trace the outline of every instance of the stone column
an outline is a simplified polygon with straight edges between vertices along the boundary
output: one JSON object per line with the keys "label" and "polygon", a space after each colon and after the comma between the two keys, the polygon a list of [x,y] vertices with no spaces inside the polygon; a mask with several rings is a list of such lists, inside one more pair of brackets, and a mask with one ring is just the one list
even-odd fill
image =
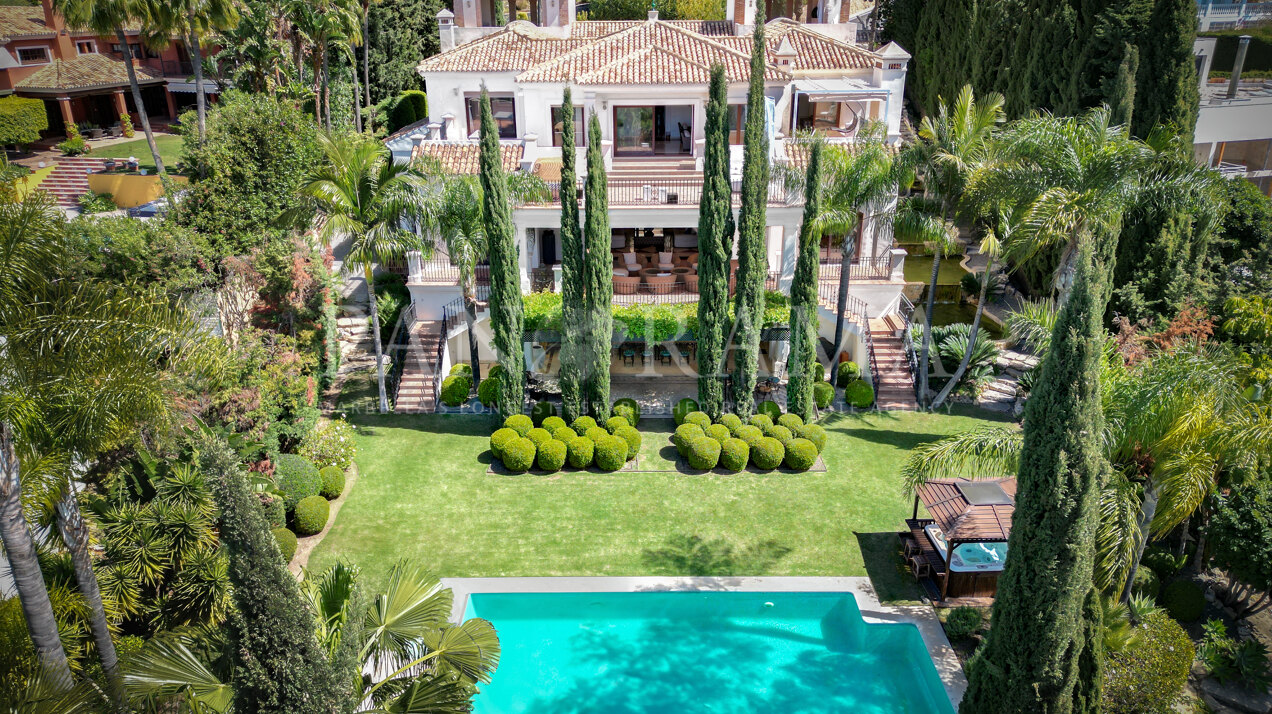
{"label": "stone column", "polygon": [[66,96],[59,96],[57,99],[63,121],[67,124],[74,123],[73,113],[71,105],[70,98]]}
{"label": "stone column", "polygon": [[127,106],[125,96],[123,90],[119,89],[112,93],[112,99],[117,117],[127,113]]}

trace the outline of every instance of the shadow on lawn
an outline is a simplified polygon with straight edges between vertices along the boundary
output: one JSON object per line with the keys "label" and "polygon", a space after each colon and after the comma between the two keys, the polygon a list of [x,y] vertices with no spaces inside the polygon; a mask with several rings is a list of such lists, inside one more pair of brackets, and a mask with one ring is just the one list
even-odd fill
{"label": "shadow on lawn", "polygon": [[866,533],[854,532],[863,557],[865,568],[881,602],[919,601],[922,595],[921,589],[913,579],[901,556],[899,539],[896,531]]}
{"label": "shadow on lawn", "polygon": [[707,539],[699,535],[677,534],[668,538],[664,546],[654,549],[646,549],[642,554],[642,562],[656,575],[708,576],[743,575],[761,575],[766,573],[780,560],[793,550],[774,539],[764,540],[740,547],[722,538]]}

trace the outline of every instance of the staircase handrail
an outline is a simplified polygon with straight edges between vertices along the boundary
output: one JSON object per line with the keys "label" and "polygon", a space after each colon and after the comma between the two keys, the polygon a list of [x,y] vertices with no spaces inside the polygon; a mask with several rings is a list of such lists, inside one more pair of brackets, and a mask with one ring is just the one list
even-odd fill
{"label": "staircase handrail", "polygon": [[401,377],[409,351],[411,327],[415,320],[415,306],[412,302],[400,312],[390,339],[388,352],[392,357],[389,374],[386,378],[386,392],[393,395],[393,402],[396,407]]}
{"label": "staircase handrail", "polygon": [[901,293],[898,312],[902,315],[904,324],[903,331],[903,343],[917,403],[919,386],[918,371],[918,360],[914,345],[912,329],[913,329],[912,318],[915,307],[911,301]]}
{"label": "staircase handrail", "polygon": [[879,374],[876,356],[867,313],[868,305],[863,301],[850,294],[848,298],[847,307],[854,313],[855,321],[863,335],[867,350],[870,372],[870,383],[875,392],[876,399],[875,403],[877,408],[879,385]]}

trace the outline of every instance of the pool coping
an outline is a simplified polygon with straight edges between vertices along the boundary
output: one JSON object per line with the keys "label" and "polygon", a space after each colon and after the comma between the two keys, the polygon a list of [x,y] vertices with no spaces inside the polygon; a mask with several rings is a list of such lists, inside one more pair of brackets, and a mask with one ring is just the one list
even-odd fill
{"label": "pool coping", "polygon": [[452,611],[452,621],[462,623],[471,594],[483,593],[667,592],[672,591],[797,592],[849,592],[854,595],[864,620],[869,623],[908,623],[917,627],[953,707],[956,712],[968,685],[958,658],[950,644],[934,610],[926,605],[885,605],[880,602],[868,577],[802,577],[796,576],[764,577],[740,576],[704,577],[617,576],[591,576],[587,577],[511,577],[443,578],[441,583],[452,590],[457,607]]}

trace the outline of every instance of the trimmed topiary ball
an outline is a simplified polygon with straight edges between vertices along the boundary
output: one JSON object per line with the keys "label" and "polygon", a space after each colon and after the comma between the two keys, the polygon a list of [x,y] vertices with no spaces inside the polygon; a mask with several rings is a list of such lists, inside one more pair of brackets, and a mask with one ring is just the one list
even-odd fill
{"label": "trimmed topiary ball", "polygon": [[514,414],[505,419],[503,426],[515,430],[518,435],[523,437],[527,435],[534,426],[533,420],[529,416],[521,414]]}
{"label": "trimmed topiary ball", "polygon": [[1148,568],[1141,567],[1137,569],[1132,585],[1132,593],[1138,595],[1146,595],[1156,599],[1161,589],[1160,580],[1154,572]]}
{"label": "trimmed topiary ball", "polygon": [[596,466],[601,470],[609,472],[617,471],[623,467],[627,460],[628,442],[620,437],[607,434],[597,442],[594,455]]}
{"label": "trimmed topiary ball", "polygon": [[598,443],[603,438],[611,434],[603,428],[598,426],[596,427],[592,427],[587,429],[584,436]]}
{"label": "trimmed topiary ball", "polygon": [[494,407],[497,403],[499,399],[501,391],[501,383],[499,379],[493,379],[488,377],[479,383],[477,392],[478,398],[481,404],[486,407]]}
{"label": "trimmed topiary ball", "polygon": [[468,400],[471,389],[471,381],[468,377],[461,375],[450,375],[443,380],[441,391],[441,400],[446,406],[455,407],[465,404]]}
{"label": "trimmed topiary ball", "polygon": [[785,444],[785,453],[784,462],[787,468],[797,471],[806,471],[813,466],[817,458],[817,449],[810,440],[795,438]]}
{"label": "trimmed topiary ball", "polygon": [[759,426],[745,425],[737,429],[736,437],[745,442],[750,449],[764,437],[763,431]]}
{"label": "trimmed topiary ball", "polygon": [[536,459],[536,463],[539,469],[550,473],[558,471],[562,468],[566,461],[568,446],[563,442],[554,439],[543,443],[539,446]]}
{"label": "trimmed topiary ball", "polygon": [[502,458],[502,448],[507,442],[523,436],[513,429],[506,426],[495,431],[490,438],[490,448],[493,455],[497,458]]}
{"label": "trimmed topiary ball", "polygon": [[780,425],[775,425],[765,430],[765,435],[776,439],[784,445],[795,438],[790,429]]}
{"label": "trimmed topiary ball", "polygon": [[1179,580],[1168,583],[1162,590],[1159,599],[1159,603],[1168,613],[1173,618],[1182,622],[1193,622],[1199,619],[1204,612],[1206,600],[1202,588],[1196,583],[1189,580]]}
{"label": "trimmed topiary ball", "polygon": [[296,534],[286,528],[280,527],[272,528],[272,533],[279,548],[285,563],[290,563],[298,547],[298,540]]}
{"label": "trimmed topiary ball", "polygon": [[625,427],[631,427],[631,424],[626,417],[620,416],[612,416],[606,420],[605,428],[609,433],[614,434],[618,428]]}
{"label": "trimmed topiary ball", "polygon": [[794,433],[798,438],[805,439],[813,443],[819,455],[824,448],[828,437],[824,428],[816,424],[806,424]]}
{"label": "trimmed topiary ball", "polygon": [[705,431],[712,423],[710,418],[705,412],[695,411],[685,415],[682,423],[690,423],[698,425]]}
{"label": "trimmed topiary ball", "polygon": [[330,507],[328,501],[321,496],[315,495],[303,499],[296,505],[293,521],[296,534],[300,536],[310,536],[321,532],[326,525],[330,514]]}
{"label": "trimmed topiary ball", "polygon": [[537,449],[547,442],[553,440],[553,435],[547,430],[541,427],[537,427],[532,429],[527,433],[526,437],[532,441]]}
{"label": "trimmed topiary ball", "polygon": [[673,409],[673,418],[676,425],[682,424],[688,414],[699,410],[699,406],[697,402],[690,398],[684,398],[677,402]]}
{"label": "trimmed topiary ball", "polygon": [[797,433],[804,425],[803,419],[799,415],[793,414],[784,414],[776,419],[777,424],[785,427],[793,433]]}
{"label": "trimmed topiary ball", "polygon": [[613,435],[623,439],[628,443],[627,460],[632,460],[639,454],[642,443],[642,437],[640,432],[633,427],[629,426],[620,426],[615,430]]}
{"label": "trimmed topiary ball", "polygon": [[300,500],[312,496],[318,496],[322,486],[322,481],[318,468],[302,457],[292,454],[281,454],[274,461],[274,480],[277,487],[284,495],[284,503],[288,511],[292,511]]}
{"label": "trimmed topiary ball", "polygon": [[842,389],[861,377],[861,369],[855,362],[848,361],[839,363],[836,372],[836,385]]}
{"label": "trimmed topiary ball", "polygon": [[983,614],[978,608],[964,606],[955,608],[948,613],[944,626],[947,636],[952,640],[961,640],[970,637],[981,627],[983,620]]}
{"label": "trimmed topiary ball", "polygon": [[718,421],[718,423],[726,427],[732,435],[736,436],[737,430],[743,426],[743,422],[736,414],[726,413],[727,414],[722,414]]}
{"label": "trimmed topiary ball", "polygon": [[875,395],[873,389],[869,383],[862,379],[857,379],[849,384],[845,389],[845,401],[852,406],[859,409],[866,409],[870,407],[874,404]]}
{"label": "trimmed topiary ball", "polygon": [[751,447],[750,454],[751,462],[760,470],[773,470],[782,464],[785,454],[783,443],[772,437],[764,437]]}
{"label": "trimmed topiary ball", "polygon": [[689,442],[697,438],[701,438],[705,436],[704,430],[696,424],[685,423],[677,427],[671,438],[673,443],[677,448],[678,453],[682,456],[687,456]]}
{"label": "trimmed topiary ball", "polygon": [[506,371],[502,365],[495,363],[487,371],[486,379],[499,379]]}
{"label": "trimmed topiary ball", "polygon": [[772,418],[765,414],[755,414],[750,419],[750,425],[757,427],[765,431],[774,425]]}
{"label": "trimmed topiary ball", "polygon": [[834,388],[827,382],[822,381],[814,384],[813,393],[815,404],[820,409],[828,408],[832,403],[834,399]]}
{"label": "trimmed topiary ball", "polygon": [[585,437],[580,436],[576,436],[567,442],[567,460],[571,467],[578,469],[585,469],[592,465],[593,461],[595,447],[593,442]]}
{"label": "trimmed topiary ball", "polygon": [[550,431],[555,435],[556,431],[560,428],[568,428],[568,426],[564,419],[559,416],[554,415],[545,418],[540,426]]}
{"label": "trimmed topiary ball", "polygon": [[776,423],[779,418],[782,414],[782,408],[775,402],[770,400],[766,400],[756,404],[756,413],[766,415]]}
{"label": "trimmed topiary ball", "polygon": [[641,411],[639,403],[630,398],[622,398],[614,402],[611,413],[615,416],[623,416],[629,420],[630,425],[634,428],[638,426],[641,418]]}
{"label": "trimmed topiary ball", "polygon": [[732,472],[740,472],[745,468],[749,460],[750,450],[746,442],[738,438],[728,438],[722,445],[719,461],[720,466]]}
{"label": "trimmed topiary ball", "polygon": [[579,436],[585,436],[588,430],[599,426],[591,416],[579,416],[572,422],[571,426]]}
{"label": "trimmed topiary ball", "polygon": [[819,362],[814,364],[812,371],[815,383],[826,383],[826,378],[825,367]]}
{"label": "trimmed topiary ball", "polygon": [[345,485],[345,472],[338,467],[334,466],[328,466],[320,470],[320,476],[322,484],[320,490],[320,495],[329,500],[333,500],[339,497],[343,492]]}
{"label": "trimmed topiary ball", "polygon": [[467,363],[455,363],[450,369],[448,373],[450,375],[456,375],[465,376],[471,379],[473,375],[473,371],[471,365]]}
{"label": "trimmed topiary ball", "polygon": [[725,440],[732,437],[727,427],[721,424],[711,424],[704,429],[705,433],[707,437],[715,440],[723,444]]}
{"label": "trimmed topiary ball", "polygon": [[527,438],[521,437],[512,440],[503,446],[502,462],[506,470],[513,473],[523,473],[531,468],[535,461],[537,449],[534,442]]}
{"label": "trimmed topiary ball", "polygon": [[552,430],[553,438],[567,444],[574,438],[579,437],[574,430],[568,426],[561,426]]}
{"label": "trimmed topiary ball", "polygon": [[535,425],[542,425],[545,419],[556,416],[557,412],[555,404],[547,401],[540,401],[535,403],[531,410],[531,419]]}
{"label": "trimmed topiary ball", "polygon": [[720,442],[707,437],[699,437],[690,442],[688,446],[688,461],[691,468],[702,470],[711,470],[717,466],[722,448]]}

